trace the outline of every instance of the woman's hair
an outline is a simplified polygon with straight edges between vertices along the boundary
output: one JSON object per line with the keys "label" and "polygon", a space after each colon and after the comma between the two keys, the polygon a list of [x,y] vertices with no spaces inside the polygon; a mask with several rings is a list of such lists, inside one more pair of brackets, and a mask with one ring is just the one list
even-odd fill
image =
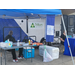
{"label": "woman's hair", "polygon": [[13,31],[9,31],[9,35],[13,35]]}

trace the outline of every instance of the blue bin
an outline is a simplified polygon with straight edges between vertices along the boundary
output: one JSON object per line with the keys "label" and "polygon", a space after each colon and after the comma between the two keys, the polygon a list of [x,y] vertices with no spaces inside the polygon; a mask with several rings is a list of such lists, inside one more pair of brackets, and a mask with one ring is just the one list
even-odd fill
{"label": "blue bin", "polygon": [[32,57],[34,57],[35,53],[35,49],[33,48],[32,50],[30,49],[25,50],[27,49],[23,49],[23,54],[24,58],[31,58],[31,50],[32,52]]}

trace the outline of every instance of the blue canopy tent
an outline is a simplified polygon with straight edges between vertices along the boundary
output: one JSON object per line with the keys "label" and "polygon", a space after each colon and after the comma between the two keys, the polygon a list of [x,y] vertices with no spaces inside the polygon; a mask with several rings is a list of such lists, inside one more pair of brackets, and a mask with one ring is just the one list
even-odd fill
{"label": "blue canopy tent", "polygon": [[47,14],[48,15],[61,15],[61,13],[62,15],[61,10],[57,9],[0,9],[0,18],[4,18],[2,17],[9,18],[13,19],[11,18],[16,19],[17,18],[22,19],[26,19],[28,15],[28,19],[41,18],[45,18]]}
{"label": "blue canopy tent", "polygon": [[[47,17],[47,15],[59,15],[60,14],[61,15],[61,10],[58,9],[0,9],[0,17],[1,19],[26,19],[26,25],[27,25],[27,27],[28,27],[28,19],[38,19],[38,18],[41,18],[42,19],[42,18],[46,18]],[[2,22],[3,21],[3,23],[1,23],[1,25],[3,27],[3,26],[10,26],[8,25],[8,21],[5,22],[5,20],[0,20],[0,22]],[[12,25],[10,24],[11,26],[14,26],[13,22]],[[28,33],[28,30],[27,30],[27,33]],[[1,28],[2,30],[3,28]],[[2,24],[3,24],[3,25]],[[17,25],[16,26],[17,26]],[[28,28],[27,29],[28,29]]]}
{"label": "blue canopy tent", "polygon": [[[9,19],[28,19],[26,20],[30,19],[41,18],[46,18],[47,15],[62,15],[62,13],[61,10],[57,9],[0,9],[0,18]],[[62,19],[65,31],[66,33],[65,23],[64,25],[63,15],[62,17]],[[74,65],[74,63],[71,51],[70,47],[69,47],[72,59],[73,63]],[[68,45],[70,46],[68,40],[67,38]],[[27,22],[28,22],[28,21],[27,20]]]}
{"label": "blue canopy tent", "polygon": [[[28,34],[28,19],[35,19],[42,18],[40,19],[45,18],[49,15],[61,15],[61,10],[57,9],[0,9],[0,18],[7,19],[26,19],[27,32]],[[9,25],[4,24],[7,26]],[[2,20],[1,19],[1,21],[2,21]],[[7,22],[7,21],[6,20],[6,22]],[[4,26],[4,25],[3,24],[3,26]],[[13,25],[12,24],[12,26],[13,26]]]}

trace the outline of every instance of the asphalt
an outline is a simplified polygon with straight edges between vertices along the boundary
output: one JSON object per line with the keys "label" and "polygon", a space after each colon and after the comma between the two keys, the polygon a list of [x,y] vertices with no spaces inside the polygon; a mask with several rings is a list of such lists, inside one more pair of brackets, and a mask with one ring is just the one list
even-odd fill
{"label": "asphalt", "polygon": [[[62,51],[63,47],[62,45],[61,47],[59,47],[60,52],[59,53],[59,58],[57,59],[55,59],[49,62],[43,62],[43,57],[39,55],[39,49],[37,49],[39,48],[35,49],[35,55],[33,59],[32,57],[32,61],[31,63],[31,58],[29,58],[26,60],[25,58],[21,59],[18,60],[18,63],[15,63],[11,60],[13,60],[12,57],[11,53],[7,51],[6,54],[6,65],[73,65],[73,63],[71,57],[72,56],[63,55],[63,49]],[[4,50],[2,53],[2,65],[5,65]],[[17,51],[16,51],[16,52],[17,57],[19,52]],[[75,57],[73,57],[74,61],[75,63]],[[0,65],[1,63],[1,57],[0,59]]]}

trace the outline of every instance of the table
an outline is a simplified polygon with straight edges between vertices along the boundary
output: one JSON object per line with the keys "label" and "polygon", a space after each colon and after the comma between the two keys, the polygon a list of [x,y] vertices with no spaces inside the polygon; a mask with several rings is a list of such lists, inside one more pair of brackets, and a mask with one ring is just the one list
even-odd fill
{"label": "table", "polygon": [[[68,38],[70,45],[71,51],[73,56],[75,56],[75,38]],[[67,40],[68,39],[65,39],[64,46],[65,47],[64,54],[65,55],[71,56],[68,45]]]}
{"label": "table", "polygon": [[[5,63],[6,66],[6,51],[9,50],[13,49],[26,47],[26,51],[27,49],[27,47],[31,47],[31,63],[32,61],[32,47],[36,47],[32,45],[28,45],[24,46],[19,46],[7,47],[0,47],[1,51],[1,66],[2,64],[2,50],[4,50]],[[36,44],[36,46],[37,46],[37,45]],[[26,56],[27,56],[27,55],[26,54]],[[26,57],[26,59],[27,59],[27,58]]]}

